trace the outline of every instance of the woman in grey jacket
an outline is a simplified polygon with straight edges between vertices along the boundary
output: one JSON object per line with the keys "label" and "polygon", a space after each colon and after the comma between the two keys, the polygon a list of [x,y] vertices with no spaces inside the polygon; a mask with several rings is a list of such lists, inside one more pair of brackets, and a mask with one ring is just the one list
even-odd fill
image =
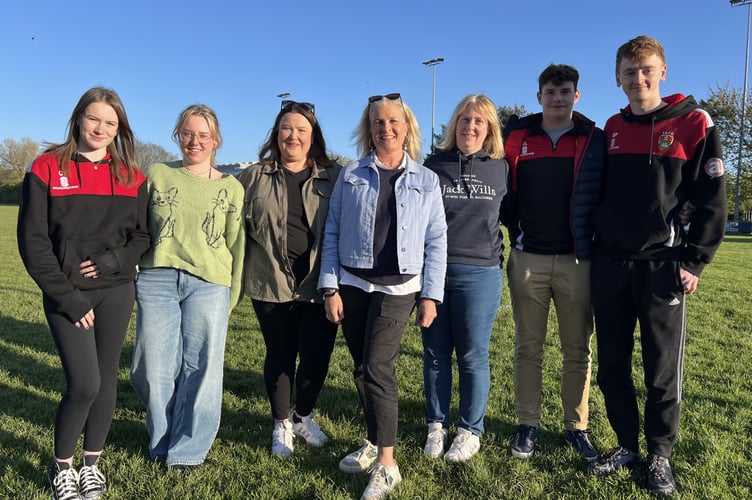
{"label": "woman in grey jacket", "polygon": [[[313,410],[326,377],[338,326],[326,320],[322,298],[316,287],[320,266],[320,248],[330,195],[340,168],[326,156],[326,146],[313,104],[284,100],[268,137],[260,151],[259,162],[250,166],[240,174],[239,179],[245,188],[246,248],[244,291],[252,300],[266,346],[264,379],[275,423],[272,436],[272,453],[285,458],[293,454],[293,435],[300,436],[313,446],[322,447],[329,439],[313,419]],[[290,418],[290,411],[293,387],[295,387],[295,409]]]}

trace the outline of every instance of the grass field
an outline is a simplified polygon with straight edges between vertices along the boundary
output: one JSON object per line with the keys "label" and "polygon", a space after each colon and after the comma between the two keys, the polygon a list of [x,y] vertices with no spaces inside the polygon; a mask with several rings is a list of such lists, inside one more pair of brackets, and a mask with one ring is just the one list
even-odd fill
{"label": "grass field", "polygon": [[[249,300],[245,298],[231,316],[227,345],[222,424],[206,464],[186,477],[167,472],[148,459],[144,408],[129,385],[128,372],[134,339],[132,321],[121,360],[118,405],[102,465],[111,488],[109,499],[342,499],[359,497],[368,480],[366,475],[346,475],[337,469],[339,459],[364,437],[363,419],[351,379],[351,361],[339,335],[326,385],[321,395],[317,419],[333,441],[317,450],[296,439],[296,452],[289,461],[270,456],[271,419],[262,379],[263,343]],[[623,471],[603,481],[587,476],[583,462],[563,444],[558,384],[560,365],[554,316],[551,321],[544,367],[544,402],[539,450],[529,461],[516,460],[509,451],[509,440],[514,427],[512,367],[513,331],[508,293],[506,288],[492,337],[492,386],[481,452],[465,465],[453,465],[429,459],[421,453],[426,431],[423,420],[422,353],[419,330],[411,326],[405,336],[398,364],[400,383],[400,421],[397,456],[404,479],[391,498],[400,499],[648,498],[640,472]],[[679,440],[672,461],[682,498],[703,499],[752,498],[752,270],[752,237],[729,236],[701,278],[698,292],[690,297],[683,406]],[[40,292],[25,272],[17,252],[15,233],[17,206],[0,206],[0,275],[3,279],[0,306],[0,498],[27,499],[50,498],[46,475],[52,455],[52,421],[64,382],[55,348],[42,313]],[[591,399],[591,427],[594,444],[602,451],[616,444],[605,414],[601,393],[594,381]],[[638,350],[634,370],[640,398],[643,394]]]}

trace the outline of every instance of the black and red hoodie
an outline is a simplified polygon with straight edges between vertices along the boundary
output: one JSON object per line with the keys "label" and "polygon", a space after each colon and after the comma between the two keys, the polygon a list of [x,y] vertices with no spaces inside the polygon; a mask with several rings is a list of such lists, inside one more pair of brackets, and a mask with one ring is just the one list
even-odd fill
{"label": "black and red hoodie", "polygon": [[[607,165],[604,196],[594,215],[597,252],[630,259],[671,259],[679,261],[684,269],[697,276],[711,260],[723,238],[727,216],[727,203],[720,137],[709,114],[700,108],[693,97],[676,94],[663,98],[667,106],[646,115],[634,115],[629,106],[608,120],[605,127],[607,143]],[[688,200],[695,209],[687,231],[676,220],[676,214]]]}
{"label": "black and red hoodie", "polygon": [[[138,170],[136,181],[130,186],[122,186],[110,173],[109,155],[99,162],[92,162],[78,154],[70,162],[68,174],[62,172],[54,155],[47,152],[35,160],[24,177],[17,229],[19,252],[27,270],[55,309],[76,322],[93,307],[83,290],[104,289],[127,283],[134,278],[140,257],[150,246],[147,218],[148,197],[144,175]],[[101,276],[97,279],[83,278],[79,271],[79,263],[91,258],[100,269]]]}

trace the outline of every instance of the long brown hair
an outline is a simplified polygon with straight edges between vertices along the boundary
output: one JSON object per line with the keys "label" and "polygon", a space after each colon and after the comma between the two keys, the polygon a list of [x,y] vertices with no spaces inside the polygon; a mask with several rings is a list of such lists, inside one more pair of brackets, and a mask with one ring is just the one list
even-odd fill
{"label": "long brown hair", "polygon": [[138,167],[136,159],[134,134],[130,126],[122,100],[114,90],[102,87],[93,87],[85,92],[79,100],[72,113],[66,129],[67,137],[65,142],[61,144],[48,143],[44,152],[53,154],[57,157],[58,166],[66,176],[69,172],[70,161],[78,149],[80,134],[79,121],[83,116],[88,106],[93,103],[100,102],[107,104],[112,107],[118,118],[118,131],[112,143],[106,147],[111,159],[110,166],[111,175],[122,185],[129,186],[136,180]]}
{"label": "long brown hair", "polygon": [[303,104],[291,101],[282,107],[276,118],[273,126],[259,152],[259,163],[269,165],[273,163],[281,163],[281,153],[278,142],[279,129],[281,121],[284,115],[288,113],[298,113],[305,117],[312,127],[311,140],[311,145],[307,157],[309,167],[313,162],[320,167],[328,167],[333,164],[332,160],[327,157],[326,150],[326,145],[322,130],[313,110],[305,102]]}

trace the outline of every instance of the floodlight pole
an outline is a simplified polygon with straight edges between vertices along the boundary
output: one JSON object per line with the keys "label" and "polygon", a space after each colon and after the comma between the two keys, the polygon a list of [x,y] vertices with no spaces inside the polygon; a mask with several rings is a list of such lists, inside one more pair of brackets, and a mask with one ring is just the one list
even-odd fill
{"label": "floodlight pole", "polygon": [[747,33],[745,53],[744,87],[743,87],[741,115],[739,129],[738,165],[736,175],[735,203],[734,204],[734,222],[738,225],[740,221],[741,176],[743,161],[744,131],[746,115],[748,67],[749,63],[750,30],[750,26],[752,19],[752,0],[730,0],[732,7],[748,5]]}
{"label": "floodlight pole", "polygon": [[444,58],[440,57],[421,62],[422,64],[433,68],[433,78],[432,101],[431,131],[431,148],[430,153],[433,153],[434,147],[434,135],[435,113],[435,106],[436,84],[436,66],[444,61]]}
{"label": "floodlight pole", "polygon": [[284,92],[277,94],[277,97],[281,99],[284,99],[290,96],[292,94],[289,92]]}

